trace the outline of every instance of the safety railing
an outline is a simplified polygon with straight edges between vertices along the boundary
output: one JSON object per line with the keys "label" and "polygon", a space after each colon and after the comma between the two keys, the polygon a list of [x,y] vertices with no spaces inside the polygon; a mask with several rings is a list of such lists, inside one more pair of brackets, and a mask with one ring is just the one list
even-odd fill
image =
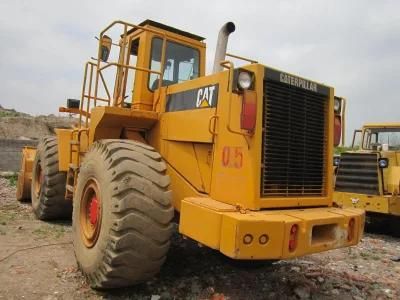
{"label": "safety railing", "polygon": [[249,62],[252,64],[254,64],[258,63],[258,61],[250,59],[240,56],[228,53],[226,53],[226,56],[238,59],[239,60],[241,60]]}
{"label": "safety railing", "polygon": [[[118,20],[113,22],[101,31],[99,38],[98,55],[94,58],[95,62],[89,61],[85,64],[84,77],[83,81],[79,114],[79,127],[83,127],[87,128],[89,124],[91,104],[93,103],[93,107],[98,106],[98,102],[101,102],[108,106],[119,106],[123,105],[124,97],[120,95],[126,91],[128,74],[129,70],[133,70],[158,75],[158,89],[162,86],[164,68],[165,64],[166,48],[166,34],[157,30],[133,24]],[[138,36],[132,35],[128,36],[128,33],[133,30],[140,30],[150,32],[156,34],[162,38],[162,45],[160,67],[159,71],[153,70],[146,68],[129,65],[128,60],[129,58],[127,54],[128,48],[132,40]],[[110,29],[118,25],[123,25],[123,32],[122,37],[119,43],[120,51],[119,53],[120,61],[116,62],[107,62],[101,60],[101,55],[102,39]],[[114,87],[114,95],[111,94],[106,81],[102,72],[111,67],[117,67],[116,74],[124,77],[116,79]],[[99,97],[99,87],[104,87],[106,97]],[[111,47],[117,45],[111,42]]]}

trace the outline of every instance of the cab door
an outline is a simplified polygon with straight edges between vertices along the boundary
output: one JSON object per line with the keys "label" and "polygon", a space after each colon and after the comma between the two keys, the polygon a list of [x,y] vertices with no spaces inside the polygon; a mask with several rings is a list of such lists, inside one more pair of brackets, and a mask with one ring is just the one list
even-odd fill
{"label": "cab door", "polygon": [[[199,49],[167,39],[165,58],[165,64],[160,92],[158,89],[160,77],[156,74],[149,74],[148,89],[154,92],[154,103],[162,104],[158,109],[161,113],[160,127],[162,143],[161,151],[164,158],[172,169],[176,171],[195,191],[204,193],[210,191],[211,161],[214,135],[210,129],[210,123],[215,115],[218,99],[219,85],[216,76],[200,77],[200,53]],[[152,41],[150,64],[150,70],[159,71],[161,62],[162,38],[154,37]],[[162,101],[157,97],[163,97]]]}

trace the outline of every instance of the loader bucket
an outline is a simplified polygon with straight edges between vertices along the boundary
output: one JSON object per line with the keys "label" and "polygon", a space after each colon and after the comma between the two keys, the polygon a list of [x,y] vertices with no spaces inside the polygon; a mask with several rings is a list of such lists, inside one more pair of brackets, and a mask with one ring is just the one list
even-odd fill
{"label": "loader bucket", "polygon": [[16,197],[18,201],[26,200],[30,200],[31,196],[31,191],[32,171],[33,163],[35,156],[36,152],[36,148],[27,146],[22,149],[21,168],[19,172],[18,179]]}

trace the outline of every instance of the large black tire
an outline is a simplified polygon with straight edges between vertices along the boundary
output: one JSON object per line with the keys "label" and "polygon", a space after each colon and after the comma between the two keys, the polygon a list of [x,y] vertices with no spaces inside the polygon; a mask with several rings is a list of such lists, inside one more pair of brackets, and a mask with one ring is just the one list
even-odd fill
{"label": "large black tire", "polygon": [[43,220],[70,219],[72,214],[72,201],[65,199],[66,172],[59,172],[58,147],[56,137],[49,136],[51,137],[45,137],[39,142],[33,164],[32,172],[31,195],[33,211],[38,219]]}
{"label": "large black tire", "polygon": [[[174,210],[171,204],[171,193],[168,188],[170,181],[169,177],[166,173],[166,166],[161,157],[152,147],[138,142],[125,140],[101,140],[93,144],[87,154],[81,166],[74,198],[73,223],[73,240],[75,253],[79,267],[94,289],[113,288],[133,285],[151,278],[158,273],[165,260],[170,244],[170,239],[173,229],[171,221],[174,214]],[[92,212],[92,202],[96,202],[95,208]],[[92,214],[96,215],[93,220]]]}

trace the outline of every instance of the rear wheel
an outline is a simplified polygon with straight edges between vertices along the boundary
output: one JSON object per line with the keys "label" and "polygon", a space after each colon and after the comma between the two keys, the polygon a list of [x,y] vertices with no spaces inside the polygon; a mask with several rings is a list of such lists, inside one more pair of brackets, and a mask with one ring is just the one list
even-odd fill
{"label": "rear wheel", "polygon": [[93,144],[81,166],[74,198],[73,225],[73,238],[75,253],[80,268],[93,288],[112,288],[131,285],[153,277],[160,269],[165,260],[170,243],[172,228],[171,220],[174,213],[171,203],[171,195],[169,189],[169,178],[166,174],[166,166],[161,157],[152,147],[138,142],[122,140],[103,140]]}
{"label": "rear wheel", "polygon": [[59,171],[58,150],[57,140],[56,137],[44,137],[38,145],[32,169],[31,195],[33,211],[39,220],[50,220],[67,218],[71,218],[72,210],[72,201],[66,200],[65,197],[66,173]]}

